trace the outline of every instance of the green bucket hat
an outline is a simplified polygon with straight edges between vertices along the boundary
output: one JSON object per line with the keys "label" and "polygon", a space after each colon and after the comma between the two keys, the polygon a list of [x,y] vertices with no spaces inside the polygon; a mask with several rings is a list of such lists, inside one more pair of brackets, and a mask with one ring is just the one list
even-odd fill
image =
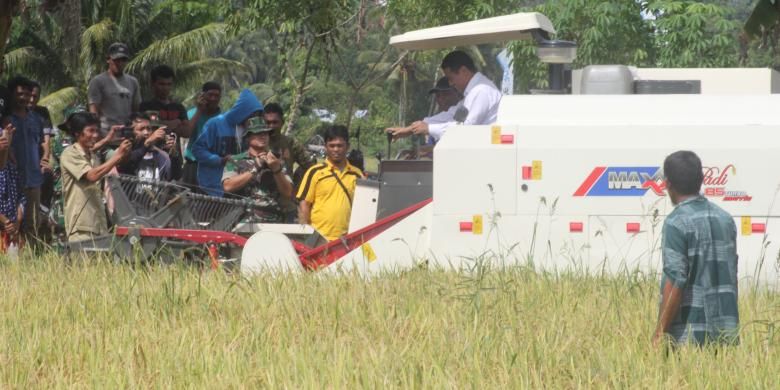
{"label": "green bucket hat", "polygon": [[245,133],[242,138],[245,138],[252,134],[257,134],[270,132],[274,130],[268,127],[267,127],[262,119],[258,117],[253,117],[249,119],[249,122]]}
{"label": "green bucket hat", "polygon": [[88,113],[88,110],[82,105],[76,105],[74,106],[69,106],[63,109],[62,113],[65,120],[63,123],[57,125],[58,129],[67,133],[71,133],[68,124],[69,121],[74,114],[81,113]]}

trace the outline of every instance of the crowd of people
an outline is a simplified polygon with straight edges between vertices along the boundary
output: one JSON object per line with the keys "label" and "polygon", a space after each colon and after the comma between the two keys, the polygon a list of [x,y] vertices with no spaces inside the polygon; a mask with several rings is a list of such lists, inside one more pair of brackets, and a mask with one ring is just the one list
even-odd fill
{"label": "crowd of people", "polygon": [[129,175],[148,181],[173,181],[209,195],[219,197],[238,196],[251,198],[263,206],[256,216],[260,222],[310,223],[329,241],[346,233],[356,181],[364,173],[346,160],[350,135],[345,127],[336,125],[324,132],[326,162],[321,163],[297,140],[283,133],[284,109],[277,103],[264,104],[248,89],[243,89],[231,109],[221,110],[222,86],[214,80],[204,83],[190,110],[171,96],[176,80],[176,72],[165,64],[156,65],[149,74],[151,97],[144,101],[138,79],[124,72],[131,55],[128,45],[116,43],[110,45],[106,56],[107,70],[89,81],[86,105],[72,105],[63,111],[64,122],[54,126],[47,108],[38,106],[41,88],[36,82],[20,76],[12,77],[0,92],[0,111],[2,115],[2,132],[0,138],[0,249],[5,250],[11,246],[35,245],[53,240],[49,211],[60,203],[64,222],[64,236],[67,241],[89,240],[108,233],[110,221],[107,215],[104,177],[113,174]]}

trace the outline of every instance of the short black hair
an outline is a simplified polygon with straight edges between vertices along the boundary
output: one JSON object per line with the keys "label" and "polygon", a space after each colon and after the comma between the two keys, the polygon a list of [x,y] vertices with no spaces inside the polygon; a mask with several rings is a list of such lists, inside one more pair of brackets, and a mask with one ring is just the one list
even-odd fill
{"label": "short black hair", "polygon": [[663,167],[664,175],[670,187],[681,195],[696,195],[700,192],[703,181],[703,173],[701,160],[693,151],[677,151],[666,157]]}
{"label": "short black hair", "polygon": [[155,67],[151,70],[151,80],[152,82],[156,81],[160,79],[169,79],[167,78],[175,79],[175,72],[170,66],[162,64]]}
{"label": "short black hair", "polygon": [[32,81],[22,76],[15,76],[9,80],[7,86],[8,92],[12,98],[10,100],[9,108],[13,108],[17,99],[15,97],[16,91],[19,87],[32,91]]}
{"label": "short black hair", "polygon": [[14,93],[19,86],[25,89],[32,89],[34,84],[32,80],[22,76],[16,76],[8,80],[7,87],[10,93]]}
{"label": "short black hair", "polygon": [[221,85],[218,82],[214,81],[208,81],[203,84],[202,88],[202,92],[206,92],[210,90],[214,90],[215,89],[221,91],[222,89]]}
{"label": "short black hair", "polygon": [[337,138],[343,138],[348,145],[349,142],[349,134],[348,130],[345,126],[341,125],[334,125],[329,127],[324,131],[323,138],[326,143]]}
{"label": "short black hair", "polygon": [[30,83],[31,86],[30,87],[31,90],[36,88],[40,90],[41,89],[41,85],[36,81],[35,80],[31,80]]}
{"label": "short black hair", "polygon": [[272,102],[265,105],[263,111],[264,114],[269,113],[277,113],[282,121],[284,120],[284,113],[282,108],[278,103]]}
{"label": "short black hair", "polygon": [[457,50],[458,51],[453,51],[447,54],[442,61],[441,69],[449,69],[452,71],[458,71],[463,65],[472,72],[476,73],[477,71],[476,67],[471,57],[463,51]]}
{"label": "short black hair", "polygon": [[132,123],[136,121],[141,119],[146,120],[151,120],[151,119],[147,113],[148,112],[132,112],[130,116],[130,123]]}
{"label": "short black hair", "polygon": [[73,137],[82,132],[84,128],[88,126],[93,125],[99,126],[100,122],[99,118],[95,114],[87,112],[78,112],[71,115],[67,120],[68,133],[70,133]]}

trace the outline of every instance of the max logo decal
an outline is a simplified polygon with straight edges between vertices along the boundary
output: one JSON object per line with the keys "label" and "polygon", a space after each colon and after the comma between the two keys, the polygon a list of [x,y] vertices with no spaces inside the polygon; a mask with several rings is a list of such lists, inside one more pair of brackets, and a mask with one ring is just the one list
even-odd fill
{"label": "max logo decal", "polygon": [[651,191],[657,195],[661,196],[665,196],[665,186],[660,167],[657,166],[653,167],[596,167],[575,192],[573,196],[629,196],[640,197]]}

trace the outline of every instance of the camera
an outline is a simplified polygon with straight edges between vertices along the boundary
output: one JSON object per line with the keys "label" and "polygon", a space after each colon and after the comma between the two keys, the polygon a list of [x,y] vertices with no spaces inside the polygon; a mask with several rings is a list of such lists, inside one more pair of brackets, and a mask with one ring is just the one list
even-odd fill
{"label": "camera", "polygon": [[126,125],[122,127],[120,131],[119,138],[124,140],[125,139],[132,141],[136,140],[135,139],[135,135],[134,128],[132,125]]}

